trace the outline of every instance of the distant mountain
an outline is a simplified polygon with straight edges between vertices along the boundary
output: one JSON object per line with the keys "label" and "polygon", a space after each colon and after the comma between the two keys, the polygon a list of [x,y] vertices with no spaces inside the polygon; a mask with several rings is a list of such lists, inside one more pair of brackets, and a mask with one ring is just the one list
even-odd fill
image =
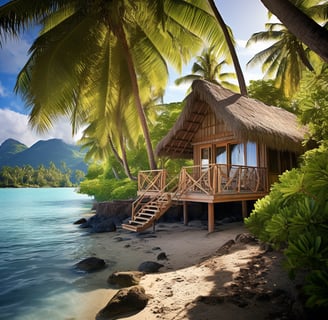
{"label": "distant mountain", "polygon": [[12,156],[25,150],[29,148],[25,145],[16,140],[12,139],[7,139],[0,147],[0,167],[2,162],[5,162],[11,158]]}
{"label": "distant mountain", "polygon": [[7,139],[0,147],[0,167],[5,166],[11,166],[9,167],[29,165],[35,168],[41,165],[49,167],[50,162],[53,162],[57,168],[61,168],[62,162],[65,162],[68,168],[72,170],[81,170],[85,172],[87,171],[87,166],[84,162],[85,153],[81,152],[79,146],[69,145],[58,139],[52,139],[45,141],[41,140],[37,142],[29,148],[23,144],[13,139]]}

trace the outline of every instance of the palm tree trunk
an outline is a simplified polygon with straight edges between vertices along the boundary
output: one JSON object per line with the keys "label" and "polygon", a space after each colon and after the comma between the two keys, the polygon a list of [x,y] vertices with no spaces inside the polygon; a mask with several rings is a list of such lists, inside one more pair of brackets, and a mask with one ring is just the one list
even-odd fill
{"label": "palm tree trunk", "polygon": [[120,136],[120,146],[122,154],[122,157],[120,157],[111,137],[108,135],[109,144],[112,151],[116,159],[120,164],[124,170],[125,173],[127,177],[131,180],[136,180],[137,178],[132,175],[128,163],[125,149],[123,143],[123,138],[121,133]]}
{"label": "palm tree trunk", "polygon": [[120,136],[120,146],[122,155],[123,165],[124,170],[126,175],[127,175],[130,180],[137,180],[137,178],[132,175],[128,163],[125,146],[124,139],[124,138],[121,134]]}
{"label": "palm tree trunk", "polygon": [[146,145],[147,152],[150,168],[152,170],[156,170],[156,163],[154,155],[153,147],[152,146],[149,132],[145,114],[142,105],[140,97],[138,85],[137,78],[132,58],[130,52],[129,48],[123,28],[119,25],[118,31],[118,35],[121,41],[124,50],[125,56],[127,63],[131,81],[134,96],[137,110],[138,114],[141,124],[143,132]]}
{"label": "palm tree trunk", "polygon": [[261,0],[265,7],[272,13],[285,25],[288,30],[292,33],[301,41],[320,56],[324,61],[328,62],[328,30],[322,27],[313,20],[306,15],[289,1],[283,0]]}
{"label": "palm tree trunk", "polygon": [[121,157],[120,157],[116,148],[110,135],[108,135],[108,141],[111,149],[114,155],[114,156],[118,162],[119,162],[122,167],[123,167],[123,161]]}
{"label": "palm tree trunk", "polygon": [[214,14],[224,34],[226,41],[228,45],[229,49],[234,65],[239,85],[240,91],[241,94],[247,96],[247,89],[245,81],[241,67],[233,44],[227,27],[214,2],[214,0],[208,0]]}

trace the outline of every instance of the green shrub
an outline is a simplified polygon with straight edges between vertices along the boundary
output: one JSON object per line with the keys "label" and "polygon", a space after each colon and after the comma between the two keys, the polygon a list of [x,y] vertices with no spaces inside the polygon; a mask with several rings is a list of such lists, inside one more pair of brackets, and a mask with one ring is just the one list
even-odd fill
{"label": "green shrub", "polygon": [[85,180],[80,183],[80,188],[79,193],[87,194],[94,197],[96,201],[106,201],[126,199],[130,199],[136,197],[137,183],[128,179],[124,179],[120,180],[112,179],[96,178],[98,179]]}
{"label": "green shrub", "polygon": [[287,171],[279,177],[279,182],[273,185],[269,195],[257,201],[250,217],[245,219],[245,223],[248,229],[262,241],[270,243],[277,248],[282,248],[286,257],[286,266],[291,277],[300,271],[306,272],[307,276],[305,282],[304,291],[308,297],[307,306],[312,307],[328,306],[327,290],[328,278],[328,150],[322,145],[320,148],[309,151],[303,156],[303,161],[300,168]]}

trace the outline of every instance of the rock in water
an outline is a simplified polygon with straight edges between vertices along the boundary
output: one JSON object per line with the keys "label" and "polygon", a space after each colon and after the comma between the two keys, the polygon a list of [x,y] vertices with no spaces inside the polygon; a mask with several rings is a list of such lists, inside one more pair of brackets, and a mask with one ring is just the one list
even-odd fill
{"label": "rock in water", "polygon": [[104,308],[97,313],[96,320],[102,320],[119,319],[123,317],[134,315],[144,309],[148,302],[149,296],[145,294],[144,288],[140,286],[134,286],[122,289],[117,292]]}
{"label": "rock in water", "polygon": [[139,271],[147,273],[154,273],[158,272],[159,269],[165,265],[156,262],[150,261],[145,261],[139,265],[138,270]]}
{"label": "rock in water", "polygon": [[106,264],[104,260],[99,258],[94,257],[90,257],[78,262],[75,266],[76,268],[82,271],[88,272],[92,272],[100,270],[106,267]]}
{"label": "rock in water", "polygon": [[74,222],[74,225],[80,225],[85,223],[88,221],[84,218],[82,218]]}

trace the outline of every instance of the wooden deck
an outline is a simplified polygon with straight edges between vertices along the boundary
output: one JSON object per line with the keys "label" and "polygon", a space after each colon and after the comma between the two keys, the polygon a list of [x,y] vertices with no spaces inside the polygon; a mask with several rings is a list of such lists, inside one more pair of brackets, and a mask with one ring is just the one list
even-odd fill
{"label": "wooden deck", "polygon": [[183,167],[177,176],[170,177],[166,170],[146,171],[139,172],[138,181],[138,195],[143,195],[152,196],[159,192],[170,192],[172,200],[179,201],[188,201],[212,203],[249,200],[255,200],[263,196],[268,193],[267,168],[243,166],[216,164],[205,167],[197,166]]}
{"label": "wooden deck", "polygon": [[[208,203],[209,232],[214,231],[214,203],[224,202],[241,201],[244,209],[247,200],[255,200],[262,197],[268,193],[267,170],[264,168],[244,166],[239,166],[217,165],[219,164],[205,167],[196,166],[184,167],[178,175],[169,176],[166,170],[140,171],[138,177],[138,197],[132,206],[132,214],[131,219],[128,224],[122,224],[123,228],[131,231],[140,232],[150,227],[169,209],[173,202],[199,202]],[[184,216],[188,215],[184,209]]]}

